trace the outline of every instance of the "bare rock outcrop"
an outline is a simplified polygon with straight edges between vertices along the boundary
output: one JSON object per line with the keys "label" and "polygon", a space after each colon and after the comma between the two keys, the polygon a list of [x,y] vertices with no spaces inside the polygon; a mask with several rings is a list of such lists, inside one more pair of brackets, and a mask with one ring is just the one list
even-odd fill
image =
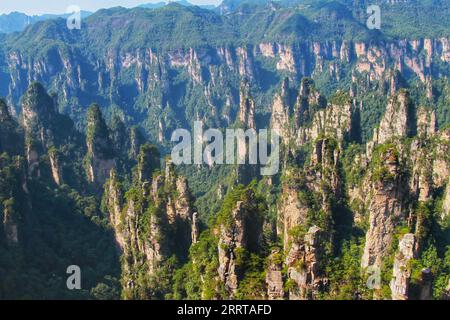
{"label": "bare rock outcrop", "polygon": [[433,185],[438,188],[444,186],[447,181],[450,174],[450,156],[449,158],[450,150],[450,128],[446,128],[436,133],[436,144],[435,144],[432,174],[433,180]]}
{"label": "bare rock outcrop", "polygon": [[260,245],[262,230],[262,222],[259,216],[254,192],[251,190],[247,190],[246,201],[238,201],[231,212],[223,220],[218,226],[216,232],[219,238],[218,247],[218,258],[219,262],[218,273],[219,278],[231,298],[235,297],[238,287],[243,275],[245,266],[242,264],[246,253],[257,251]]}
{"label": "bare rock outcrop", "polygon": [[299,93],[294,107],[294,117],[295,121],[296,129],[308,122],[313,113],[313,108],[322,108],[326,106],[326,101],[324,97],[316,90],[313,80],[308,78],[303,78],[301,82],[300,87]]}
{"label": "bare rock outcrop", "polygon": [[400,219],[405,218],[407,208],[405,202],[407,198],[407,191],[405,187],[404,177],[401,173],[401,165],[398,152],[394,146],[390,146],[385,149],[380,151],[375,167],[375,171],[366,179],[368,187],[366,195],[367,210],[369,214],[369,229],[366,235],[365,245],[361,263],[363,269],[372,266],[381,267],[383,259],[387,256],[392,243],[394,229]]}
{"label": "bare rock outcrop", "polygon": [[55,149],[50,149],[49,151],[49,155],[50,165],[52,176],[54,181],[58,186],[62,185],[64,181],[63,180],[62,167],[59,156],[58,151]]}
{"label": "bare rock outcrop", "polygon": [[115,168],[116,162],[114,155],[114,151],[109,136],[109,130],[104,120],[99,106],[95,104],[89,108],[87,118],[87,144],[88,152],[86,156],[87,175],[90,182],[94,184],[99,188],[101,188],[108,178],[112,169]]}
{"label": "bare rock outcrop", "polygon": [[104,200],[108,211],[109,221],[115,232],[114,233],[118,249],[122,253],[125,249],[124,231],[121,227],[121,217],[124,206],[124,195],[117,174],[115,170],[111,170],[110,177],[105,185],[105,195]]}
{"label": "bare rock outcrop", "polygon": [[447,183],[444,194],[444,198],[442,206],[442,216],[441,214],[442,220],[450,214],[450,178],[449,176]]}
{"label": "bare rock outcrop", "polygon": [[409,284],[411,276],[411,271],[410,260],[416,257],[415,251],[416,241],[414,234],[409,233],[404,235],[399,242],[399,247],[398,251],[395,256],[393,268],[393,276],[390,285],[393,300],[407,300],[409,297]]}
{"label": "bare rock outcrop", "polygon": [[289,251],[286,257],[285,263],[288,269],[288,278],[292,284],[289,290],[289,299],[293,300],[302,299],[314,299],[319,291],[324,286],[326,282],[321,265],[321,257],[322,253],[321,244],[322,231],[316,226],[312,226],[303,238],[293,242]]}
{"label": "bare rock outcrop", "polygon": [[266,280],[265,278],[267,289],[267,295],[270,300],[280,300],[284,298],[284,285],[282,271],[282,262],[280,259],[281,255],[279,250],[273,250],[269,258],[269,263],[268,268],[266,271]]}
{"label": "bare rock outcrop", "polygon": [[411,102],[408,91],[402,89],[394,96],[390,98],[383,117],[380,123],[379,127],[375,128],[372,140],[367,145],[367,155],[369,159],[375,146],[379,144],[383,144],[395,138],[400,138],[409,136],[412,130],[412,122],[413,118],[411,114]]}
{"label": "bare rock outcrop", "polygon": [[271,119],[271,128],[279,130],[279,134],[283,142],[287,144],[291,136],[291,129],[289,123],[290,114],[289,95],[289,83],[287,79],[285,79],[282,85],[281,92],[275,94],[272,106]]}
{"label": "bare rock outcrop", "polygon": [[306,119],[305,114],[309,114],[310,119],[310,123],[299,127],[296,134],[296,141],[298,145],[302,145],[308,142],[314,141],[324,135],[334,137],[340,144],[345,137],[350,137],[355,129],[354,126],[354,121],[357,111],[350,98],[347,94],[340,92],[341,97],[340,101],[334,101],[326,105],[326,101],[319,97],[319,101],[313,103],[315,104],[308,103],[305,105],[310,105],[310,112],[302,111],[302,119]]}
{"label": "bare rock outcrop", "polygon": [[254,120],[255,112],[255,103],[250,93],[250,87],[248,82],[244,82],[241,86],[240,91],[239,114],[239,121],[243,124],[245,128],[255,128],[255,118]]}
{"label": "bare rock outcrop", "polygon": [[291,238],[289,235],[289,231],[294,227],[299,225],[303,225],[306,223],[308,208],[300,203],[298,196],[298,189],[293,186],[288,184],[284,184],[282,188],[282,194],[281,199],[278,206],[278,217],[282,221],[278,224],[283,226],[283,230],[278,233],[283,234],[284,248],[287,248]]}
{"label": "bare rock outcrop", "polygon": [[220,226],[220,235],[218,249],[219,265],[218,272],[220,280],[224,283],[226,289],[232,297],[236,294],[239,280],[242,275],[237,264],[237,255],[240,249],[245,248],[246,242],[246,238],[245,228],[246,228],[245,212],[242,201],[239,201],[232,213],[232,226]]}
{"label": "bare rock outcrop", "polygon": [[150,276],[154,275],[168,258],[174,255],[181,261],[186,261],[188,254],[188,250],[192,242],[198,238],[198,218],[193,214],[192,201],[186,179],[177,176],[168,160],[165,173],[156,175],[159,171],[160,163],[159,152],[155,147],[145,143],[140,149],[137,165],[135,169],[132,187],[125,194],[119,177],[114,169],[110,171],[110,177],[105,185],[105,191],[103,202],[106,208],[110,223],[114,230],[115,238],[119,252],[123,257],[122,269],[128,297],[135,287],[142,284],[139,279],[139,274],[143,272]]}

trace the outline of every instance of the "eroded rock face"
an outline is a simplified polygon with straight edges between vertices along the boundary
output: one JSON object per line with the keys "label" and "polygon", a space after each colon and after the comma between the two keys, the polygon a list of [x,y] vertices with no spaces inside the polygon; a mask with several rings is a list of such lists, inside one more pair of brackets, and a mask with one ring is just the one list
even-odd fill
{"label": "eroded rock face", "polygon": [[237,261],[237,256],[239,249],[245,248],[246,244],[246,235],[245,231],[246,225],[245,216],[245,211],[243,207],[243,201],[239,201],[232,213],[232,226],[221,226],[220,230],[218,250],[219,260],[219,265],[218,272],[220,280],[225,284],[225,287],[232,297],[236,293],[241,275]]}
{"label": "eroded rock face", "polygon": [[109,130],[104,120],[98,105],[92,105],[88,111],[87,122],[87,143],[88,153],[86,157],[87,161],[87,173],[89,181],[101,188],[108,178],[112,169],[115,168],[116,162],[114,156],[114,152],[112,148],[112,144],[109,137]]}
{"label": "eroded rock face", "polygon": [[[448,154],[450,151],[450,136],[448,128],[440,131],[436,131],[436,117],[434,111],[423,108],[417,109],[417,135],[411,143],[409,152],[412,165],[412,170],[410,178],[410,184],[411,194],[415,196],[418,200],[424,202],[430,200],[434,192],[439,188],[446,188],[449,174],[449,161]],[[449,205],[446,194],[444,190],[443,217],[448,210]]]}
{"label": "eroded rock face", "polygon": [[144,138],[142,134],[138,128],[134,127],[133,126],[130,130],[130,144],[129,157],[132,159],[136,159],[138,156],[141,145],[144,143]]}
{"label": "eroded rock face", "polygon": [[405,199],[407,199],[407,194],[405,188],[405,183],[400,172],[401,165],[394,149],[390,148],[380,155],[381,171],[386,173],[380,177],[374,177],[373,175],[367,183],[370,186],[366,198],[366,203],[368,203],[369,221],[369,229],[366,235],[365,245],[361,263],[363,269],[372,266],[381,267],[383,259],[386,257],[391,246],[394,229],[400,219],[406,218],[406,210]]}
{"label": "eroded rock face", "polygon": [[417,116],[417,134],[420,138],[424,139],[432,137],[436,132],[436,115],[434,111],[435,110],[429,110],[425,108],[418,108],[416,118]]}
{"label": "eroded rock face", "polygon": [[125,195],[118,176],[115,170],[111,170],[110,177],[105,185],[105,191],[104,202],[107,208],[110,222],[114,229],[116,242],[120,253],[123,257],[123,276],[127,283],[126,288],[131,290],[139,283],[138,274],[144,270],[149,275],[153,275],[170,256],[175,255],[181,261],[187,260],[188,250],[192,242],[198,238],[198,222],[192,211],[192,199],[188,187],[186,179],[175,174],[169,160],[164,174],[153,175],[159,168],[159,154],[157,149],[145,143],[141,148],[139,155],[132,189]]}
{"label": "eroded rock face", "polygon": [[191,238],[192,244],[194,244],[198,242],[199,234],[200,234],[199,225],[198,213],[196,212],[194,212],[192,216],[192,227]]}
{"label": "eroded rock face", "polygon": [[399,248],[394,260],[393,272],[393,276],[390,285],[393,300],[407,300],[409,297],[409,285],[411,274],[411,267],[409,263],[416,255],[415,251],[416,241],[414,234],[405,234],[399,242]]}
{"label": "eroded rock face", "polygon": [[[301,173],[294,169],[286,169],[282,195],[278,206],[279,222],[282,222],[283,229],[279,228],[278,232],[283,235],[284,247],[286,254],[285,265],[288,269],[289,299],[315,299],[327,287],[327,277],[323,268],[322,259],[324,255],[323,248],[333,243],[333,208],[331,203],[336,203],[343,193],[342,188],[342,178],[339,173],[340,151],[337,141],[330,137],[325,137],[314,140],[313,147],[310,161]],[[322,227],[313,226],[305,233],[305,229],[314,217],[314,210],[320,210]],[[299,175],[292,174],[291,170]]]}
{"label": "eroded rock face", "polygon": [[108,209],[109,219],[111,225],[115,231],[115,236],[116,242],[118,249],[122,254],[125,249],[125,243],[123,231],[121,227],[121,216],[124,204],[124,196],[115,170],[111,170],[110,174],[110,178],[105,186],[106,200],[106,205]]}
{"label": "eroded rock face", "polygon": [[287,248],[290,241],[289,230],[296,226],[305,224],[307,218],[308,208],[301,204],[298,198],[298,192],[297,188],[288,185],[284,185],[282,192],[282,197],[278,207],[278,213],[279,219],[282,219],[283,230],[282,233],[284,236],[284,248]]}
{"label": "eroded rock face", "polygon": [[279,257],[281,257],[279,250],[273,250],[269,258],[269,264],[268,268],[266,272],[266,277],[267,295],[269,300],[279,300],[283,299],[284,295],[284,286],[282,272],[282,261],[279,261]]}
{"label": "eroded rock face", "polygon": [[326,101],[324,97],[315,89],[314,83],[312,79],[304,78],[301,81],[299,93],[294,108],[294,117],[296,126],[296,130],[297,129],[308,121],[312,115],[312,111],[311,108],[315,107],[322,108],[326,106]]}
{"label": "eroded rock face", "polygon": [[411,194],[415,195],[420,201],[425,201],[429,200],[433,189],[432,169],[433,159],[432,155],[429,151],[431,145],[431,141],[425,141],[418,139],[414,139],[411,144],[411,150],[412,172],[410,180],[410,184]]}
{"label": "eroded rock face", "polygon": [[186,178],[176,176],[174,172],[170,174],[174,175],[174,184],[165,186],[165,188],[169,187],[169,189],[175,191],[167,195],[166,209],[166,213],[169,226],[172,230],[174,238],[170,240],[170,244],[177,252],[181,252],[183,259],[187,258],[187,254],[191,245],[198,237],[198,219],[197,215],[194,222],[193,202],[193,198],[189,190]]}
{"label": "eroded rock face", "polygon": [[288,277],[294,284],[289,291],[289,299],[293,300],[302,299],[314,299],[317,294],[326,282],[326,280],[321,269],[321,261],[320,261],[322,253],[321,246],[321,238],[322,234],[320,228],[313,226],[309,230],[304,237],[303,241],[297,241],[293,242],[289,251],[286,257],[285,264],[288,268]]}
{"label": "eroded rock face", "polygon": [[39,165],[41,155],[43,155],[50,146],[54,145],[54,140],[53,123],[56,117],[56,112],[53,99],[48,95],[42,85],[36,83],[32,83],[23,97],[22,108],[23,126],[24,126],[26,141],[26,153],[28,164],[28,173],[30,176],[41,177]]}
{"label": "eroded rock face", "polygon": [[[426,201],[430,199],[434,191],[439,188],[445,188],[446,183],[449,175],[449,160],[447,155],[450,150],[449,140],[450,136],[445,129],[441,131],[436,131],[435,124],[435,116],[433,111],[425,110],[419,107],[417,119],[417,124],[418,136],[411,142],[410,151],[410,159],[412,163],[412,173],[410,179],[411,193],[416,196],[419,201]],[[444,192],[444,208],[446,199]]]}
{"label": "eroded rock face", "polygon": [[335,138],[340,143],[346,138],[352,137],[353,132],[357,128],[354,128],[356,116],[358,111],[351,99],[347,94],[340,92],[343,97],[340,101],[336,101],[329,103],[314,89],[309,81],[303,81],[301,89],[295,107],[294,117],[298,127],[295,136],[296,144],[301,145],[313,141],[324,135]]}
{"label": "eroded rock face", "polygon": [[288,80],[285,80],[282,85],[281,92],[276,94],[273,101],[272,108],[271,125],[270,123],[271,128],[279,130],[279,134],[282,140],[286,143],[289,141],[291,134],[289,122],[290,110],[288,92],[289,89]]}
{"label": "eroded rock face", "polygon": [[247,81],[241,85],[240,92],[239,115],[239,121],[243,124],[245,128],[255,128],[255,118],[254,120],[255,112],[255,103],[250,93],[250,87]]}
{"label": "eroded rock face", "polygon": [[[151,48],[142,48],[129,50],[109,49],[100,56],[91,53],[94,57],[90,59],[69,50],[68,54],[60,50],[55,51],[54,59],[37,58],[13,48],[5,57],[1,64],[9,67],[10,75],[7,84],[12,99],[18,99],[33,79],[42,79],[49,85],[59,80],[62,98],[67,101],[78,93],[89,95],[89,91],[109,93],[114,103],[119,104],[120,96],[115,88],[120,73],[129,71],[134,76],[132,90],[140,95],[147,94],[156,88],[160,88],[157,81],[165,80],[170,69],[184,69],[194,84],[208,85],[207,80],[218,85],[221,77],[214,71],[221,68],[226,72],[233,72],[250,79],[255,78],[260,70],[260,66],[254,62],[255,58],[264,59],[273,59],[277,70],[288,74],[293,78],[301,76],[309,76],[323,72],[326,62],[339,62],[346,64],[353,61],[355,72],[365,76],[372,81],[383,79],[385,73],[392,69],[414,74],[424,81],[431,72],[430,63],[436,60],[448,62],[450,58],[448,39],[424,39],[408,41],[403,40],[377,43],[370,43],[347,41],[331,41],[321,42],[301,41],[293,45],[265,42],[245,47],[223,46],[203,48],[193,48],[175,49],[161,53]],[[96,70],[91,79],[87,79],[88,70]],[[76,59],[85,59],[87,65],[80,65]],[[63,63],[51,63],[59,60]],[[337,71],[336,78],[340,75]]]}
{"label": "eroded rock face", "polygon": [[31,145],[27,145],[25,150],[26,154],[26,158],[28,163],[28,176],[33,177],[39,177],[41,176],[40,167],[40,163],[39,158],[40,160],[39,154],[35,147]]}
{"label": "eroded rock face", "polygon": [[52,126],[56,116],[56,108],[54,100],[49,96],[41,84],[37,83],[33,83],[29,87],[23,98],[22,107],[23,123],[28,140],[33,140],[39,143],[41,147],[47,148],[53,144],[54,136],[53,137]]}
{"label": "eroded rock face", "polygon": [[436,133],[436,146],[434,151],[433,172],[432,176],[433,178],[433,185],[438,188],[444,186],[450,174],[450,160],[448,155],[450,154],[450,129],[448,128]]}
{"label": "eroded rock face", "polygon": [[445,191],[444,198],[442,206],[442,216],[441,214],[442,219],[443,219],[450,214],[450,177],[449,177]]}
{"label": "eroded rock face", "polygon": [[59,159],[58,154],[56,150],[50,150],[49,155],[50,164],[51,168],[52,176],[55,183],[59,186],[63,184],[62,169]]}
{"label": "eroded rock face", "polygon": [[225,289],[228,293],[231,299],[235,296],[244,271],[242,263],[244,253],[255,252],[259,248],[261,239],[262,229],[262,224],[259,215],[255,206],[256,202],[253,191],[247,190],[246,200],[237,202],[234,208],[230,213],[230,217],[218,226],[217,231],[219,240],[218,247],[218,256],[219,260],[218,275],[220,280],[224,285]]}
{"label": "eroded rock face", "polygon": [[391,97],[386,108],[386,111],[380,123],[379,127],[374,130],[372,141],[367,144],[367,154],[370,159],[374,147],[378,144],[383,144],[394,138],[408,137],[413,129],[412,126],[411,103],[408,92],[404,90],[400,90],[397,95]]}
{"label": "eroded rock face", "polygon": [[330,196],[329,192],[331,192],[336,199],[340,198],[343,193],[342,186],[342,178],[338,170],[340,163],[340,148],[337,143],[333,138],[322,138],[316,140],[313,146],[313,151],[311,157],[310,165],[307,172],[307,180],[310,181],[309,185],[312,190],[323,193],[323,206],[325,210],[329,210],[326,199]]}
{"label": "eroded rock face", "polygon": [[178,177],[176,181],[176,185],[177,195],[175,205],[176,212],[178,217],[184,220],[191,221],[192,219],[191,205],[192,197],[189,190],[188,186],[187,179],[183,177]]}
{"label": "eroded rock face", "polygon": [[115,167],[116,163],[114,159],[101,159],[94,157],[92,160],[88,169],[88,177],[90,182],[98,185],[101,186],[103,182],[105,182],[111,170]]}

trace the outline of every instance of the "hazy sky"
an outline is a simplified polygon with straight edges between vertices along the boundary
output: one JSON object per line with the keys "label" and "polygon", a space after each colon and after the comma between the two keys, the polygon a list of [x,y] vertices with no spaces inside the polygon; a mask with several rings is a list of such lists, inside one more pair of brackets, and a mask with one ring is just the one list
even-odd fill
{"label": "hazy sky", "polygon": [[[91,11],[95,11],[101,8],[105,8],[117,6],[132,7],[145,3],[153,3],[163,1],[167,2],[169,0],[0,0],[0,14],[15,11],[23,12],[30,15],[49,13],[65,13],[68,6],[73,5],[79,6],[82,10]],[[189,0],[189,2],[196,4],[217,4],[221,2],[221,0]]]}

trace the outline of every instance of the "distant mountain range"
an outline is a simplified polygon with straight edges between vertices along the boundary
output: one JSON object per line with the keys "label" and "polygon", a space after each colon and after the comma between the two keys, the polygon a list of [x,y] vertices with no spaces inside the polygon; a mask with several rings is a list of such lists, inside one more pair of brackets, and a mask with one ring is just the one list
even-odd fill
{"label": "distant mountain range", "polygon": [[196,5],[189,2],[185,0],[181,0],[177,1],[163,1],[155,3],[150,3],[139,5],[139,7],[146,8],[159,8],[164,6],[170,3],[177,3],[181,5],[188,6],[196,6],[206,9],[212,10],[216,8],[216,6],[214,5]]}
{"label": "distant mountain range", "polygon": [[[60,18],[67,18],[70,14],[53,14],[33,15],[31,16],[24,13],[18,12],[12,12],[8,14],[4,14],[0,15],[0,33],[9,33],[23,31],[28,25],[33,24],[40,21],[48,20]],[[163,7],[171,3],[177,3],[184,6],[193,6],[195,5],[185,0],[181,0],[177,1],[163,1],[155,3],[148,3],[140,5],[138,7],[154,9]],[[198,5],[202,8],[211,10],[217,7],[213,5]],[[93,13],[93,12],[81,11],[82,18],[85,18]]]}
{"label": "distant mountain range", "polygon": [[[0,15],[0,33],[9,33],[23,31],[28,25],[33,24],[40,21],[48,20],[60,18],[67,18],[70,14],[52,14],[36,15],[30,16],[20,12],[12,12],[12,13]],[[92,12],[82,11],[81,13],[82,19],[92,14]]]}

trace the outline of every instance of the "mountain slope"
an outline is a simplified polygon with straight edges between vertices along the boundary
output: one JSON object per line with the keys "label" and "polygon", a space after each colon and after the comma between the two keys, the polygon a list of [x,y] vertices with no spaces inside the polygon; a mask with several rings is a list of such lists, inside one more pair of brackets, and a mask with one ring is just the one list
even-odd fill
{"label": "mountain slope", "polygon": [[[380,1],[386,28],[369,31],[365,26],[367,1],[301,1],[264,2],[260,1],[228,1],[215,11],[177,4],[151,9],[104,9],[85,19],[81,30],[67,30],[64,19],[38,22],[21,33],[0,36],[0,93],[7,101],[0,100],[0,274],[0,297],[168,299],[448,299],[449,294],[450,122],[450,50],[445,1]],[[172,131],[182,128],[191,130],[195,121],[201,121],[203,129],[275,129],[281,133],[278,174],[262,177],[260,165],[174,165],[170,160]],[[64,274],[68,265],[79,265],[87,279],[82,291],[66,291]],[[415,21],[430,21],[431,29],[395,23],[406,16]],[[34,243],[43,254],[33,255]]]}

